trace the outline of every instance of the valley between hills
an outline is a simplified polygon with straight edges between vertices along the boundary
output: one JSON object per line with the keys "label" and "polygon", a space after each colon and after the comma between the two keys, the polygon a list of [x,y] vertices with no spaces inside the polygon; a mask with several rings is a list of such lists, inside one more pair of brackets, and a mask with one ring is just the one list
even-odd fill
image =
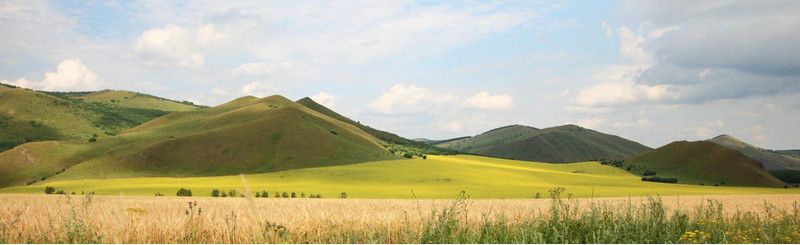
{"label": "valley between hills", "polygon": [[129,91],[110,91],[60,93],[28,90],[2,84],[0,88],[0,142],[5,149],[0,149],[0,193],[21,193],[44,194],[45,186],[67,193],[93,193],[107,195],[171,195],[181,188],[189,189],[197,196],[210,196],[214,189],[273,194],[287,192],[305,196],[339,197],[343,192],[350,198],[451,198],[463,190],[473,198],[541,198],[555,187],[565,187],[573,197],[599,197],[665,195],[759,194],[798,194],[800,160],[787,152],[765,150],[726,135],[699,142],[678,141],[653,149],[628,139],[573,125],[566,125],[542,129],[521,125],[512,125],[491,130],[479,135],[446,140],[408,139],[352,120],[308,98],[293,101],[278,95],[261,98],[246,96],[212,108]]}

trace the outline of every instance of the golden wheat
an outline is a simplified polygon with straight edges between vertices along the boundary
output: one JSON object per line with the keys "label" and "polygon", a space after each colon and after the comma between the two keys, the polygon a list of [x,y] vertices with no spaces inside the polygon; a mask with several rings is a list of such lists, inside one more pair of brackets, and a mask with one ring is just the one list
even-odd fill
{"label": "golden wheat", "polygon": [[[402,226],[417,226],[429,219],[434,212],[443,210],[454,204],[453,200],[403,200],[271,198],[148,197],[126,196],[96,196],[84,207],[86,197],[79,195],[33,195],[9,194],[0,196],[0,223],[6,226],[3,236],[9,243],[28,242],[92,242],[87,237],[103,243],[182,243],[189,242],[212,243],[243,243],[295,241],[354,241],[352,237],[330,237],[345,234],[341,230],[352,231],[356,235],[360,231],[370,231],[384,237],[376,238],[364,238],[396,243],[403,242]],[[725,203],[723,212],[730,215],[736,211],[763,213],[771,208],[765,208],[765,201],[775,210],[790,210],[800,199],[800,195],[721,195],[717,196],[672,196],[662,197],[666,210],[684,209],[691,210],[709,198]],[[511,223],[533,218],[548,211],[552,202],[548,198],[516,200],[466,200],[463,213],[458,216],[464,220],[477,221],[496,218],[501,214]],[[577,207],[585,208],[592,204],[602,204],[612,207],[638,206],[647,201],[646,197],[622,198],[572,199]],[[80,233],[82,226],[91,233]],[[69,235],[76,236],[76,240],[67,240]],[[19,216],[18,222],[12,222]]]}

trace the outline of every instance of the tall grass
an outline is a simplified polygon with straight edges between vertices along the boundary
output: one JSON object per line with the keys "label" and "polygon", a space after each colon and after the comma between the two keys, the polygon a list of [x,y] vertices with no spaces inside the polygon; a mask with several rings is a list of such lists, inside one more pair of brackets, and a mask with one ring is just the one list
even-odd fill
{"label": "tall grass", "polygon": [[[741,196],[690,201],[686,197],[681,201],[671,197],[665,202],[662,197],[602,199],[575,199],[564,196],[564,188],[553,188],[549,200],[472,200],[463,192],[452,200],[268,199],[239,198],[235,199],[171,197],[136,197],[86,196],[77,201],[72,197],[36,196],[30,195],[0,196],[0,204],[24,201],[30,203],[0,206],[0,242],[7,243],[796,243],[800,242],[800,209],[797,203],[799,196]],[[776,201],[727,209],[719,199],[730,201],[762,198]]]}

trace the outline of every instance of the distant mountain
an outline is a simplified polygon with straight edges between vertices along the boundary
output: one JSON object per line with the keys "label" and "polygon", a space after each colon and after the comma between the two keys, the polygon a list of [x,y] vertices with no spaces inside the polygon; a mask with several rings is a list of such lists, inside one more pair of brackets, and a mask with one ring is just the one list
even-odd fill
{"label": "distant mountain", "polygon": [[565,125],[551,128],[541,129],[520,125],[511,125],[488,131],[482,134],[473,137],[442,143],[436,146],[444,147],[474,154],[512,159],[556,163],[561,163],[585,161],[604,158],[609,159],[617,159],[630,157],[650,150],[650,148],[635,142],[616,136],[603,133],[573,125]]}
{"label": "distant mountain", "polygon": [[703,141],[692,142],[678,141],[634,157],[626,161],[624,167],[630,167],[632,172],[642,173],[647,170],[656,171],[656,176],[678,178],[678,183],[731,186],[783,187],[784,183],[768,173],[762,168],[762,164],[750,158],[738,151],[729,149],[714,143]]}
{"label": "distant mountain", "polygon": [[318,103],[307,97],[297,100],[296,102],[322,114],[354,126],[375,137],[395,146],[391,146],[388,148],[399,148],[395,150],[410,152],[417,155],[428,154],[456,154],[458,151],[437,147],[421,142],[407,139],[392,133],[372,128],[357,121],[352,120]]}
{"label": "distant mountain", "polygon": [[[198,106],[183,104],[147,95],[124,91],[80,92],[71,92],[67,93],[35,91],[2,84],[0,88],[0,152],[10,149],[23,143],[52,140],[86,140],[111,136],[145,122],[174,111],[198,110]],[[114,98],[111,94],[120,96]]]}
{"label": "distant mountain", "polygon": [[708,141],[742,153],[750,158],[759,162],[763,165],[763,168],[768,171],[793,170],[800,170],[800,159],[764,150],[764,149],[748,144],[738,139],[728,135],[721,135],[708,140]]}
{"label": "distant mountain", "polygon": [[0,186],[19,185],[46,178],[46,180],[113,178],[152,176],[182,177],[187,176],[209,176],[271,172],[292,169],[337,165],[371,161],[401,158],[402,152],[392,152],[383,146],[384,142],[354,126],[330,117],[280,96],[273,96],[261,99],[249,96],[241,98],[219,106],[195,111],[175,112],[152,120],[114,136],[99,139],[95,142],[79,141],[28,143],[0,153]]}
{"label": "distant mountain", "polygon": [[772,152],[789,156],[797,158],[800,158],[800,150],[770,150],[770,152]]}

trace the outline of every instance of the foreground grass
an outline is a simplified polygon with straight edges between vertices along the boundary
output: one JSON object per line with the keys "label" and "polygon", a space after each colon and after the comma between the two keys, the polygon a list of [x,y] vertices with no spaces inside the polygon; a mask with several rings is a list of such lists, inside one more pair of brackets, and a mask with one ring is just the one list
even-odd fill
{"label": "foreground grass", "polygon": [[[457,156],[429,156],[427,160],[420,159],[381,161],[347,165],[293,170],[262,174],[250,174],[244,175],[253,191],[268,191],[271,199],[276,191],[300,194],[320,194],[324,197],[337,197],[345,191],[349,198],[414,198],[413,192],[419,198],[452,198],[454,192],[467,191],[473,199],[502,198],[535,198],[538,192],[540,197],[545,197],[552,186],[565,186],[573,197],[605,197],[661,195],[765,194],[800,194],[800,189],[723,187],[643,182],[640,177],[629,173],[621,169],[593,162],[566,164],[553,164],[461,155]],[[45,185],[71,193],[92,192],[107,195],[140,195],[151,196],[157,192],[174,196],[178,189],[185,188],[192,190],[194,196],[210,196],[212,189],[229,190],[239,190],[243,188],[240,176],[218,176],[218,177],[93,179],[60,181],[56,180],[29,186],[0,189],[0,193],[44,193]]]}
{"label": "foreground grass", "polygon": [[562,198],[564,189],[552,188],[552,198],[536,200],[472,200],[462,196],[449,200],[383,200],[207,198],[37,195],[0,195],[0,243],[796,243],[800,242],[800,210],[797,203],[800,195],[771,195],[695,197],[663,197],[584,199]]}

